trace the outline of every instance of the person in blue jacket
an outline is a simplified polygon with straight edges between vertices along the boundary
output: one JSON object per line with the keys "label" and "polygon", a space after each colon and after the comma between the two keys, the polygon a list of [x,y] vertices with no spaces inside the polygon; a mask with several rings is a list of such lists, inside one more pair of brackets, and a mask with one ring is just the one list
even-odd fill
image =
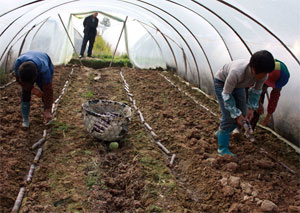
{"label": "person in blue jacket", "polygon": [[[258,109],[259,104],[259,100],[263,85],[267,78],[267,74],[273,71],[275,66],[274,58],[271,53],[265,50],[254,53],[249,60],[243,59],[236,60],[224,65],[215,75],[214,83],[216,96],[220,106],[222,116],[219,129],[216,133],[218,140],[218,153],[222,155],[226,154],[235,155],[228,150],[229,144],[230,134],[238,125],[243,126],[243,122],[252,120],[254,111]],[[248,102],[246,99],[246,93],[245,89],[251,85],[253,85],[248,92]]]}
{"label": "person in blue jacket", "polygon": [[[16,81],[20,84],[22,89],[21,102],[21,111],[23,120],[22,127],[27,128],[29,127],[29,119],[30,107],[31,93],[43,99],[44,105],[44,120],[47,124],[51,119],[51,109],[53,102],[53,95],[52,80],[54,71],[54,67],[49,56],[46,53],[37,51],[30,51],[23,54],[16,59],[14,71],[15,71]],[[37,87],[34,86],[36,83]]]}

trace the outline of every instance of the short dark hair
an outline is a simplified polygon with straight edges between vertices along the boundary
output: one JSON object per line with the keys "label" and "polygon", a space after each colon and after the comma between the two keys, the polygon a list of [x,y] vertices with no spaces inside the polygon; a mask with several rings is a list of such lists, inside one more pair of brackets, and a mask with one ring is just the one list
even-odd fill
{"label": "short dark hair", "polygon": [[269,73],[273,71],[275,67],[275,62],[273,57],[271,53],[266,50],[262,50],[253,54],[250,60],[250,67],[253,67],[255,71],[256,74],[263,73]]}
{"label": "short dark hair", "polygon": [[31,62],[25,62],[20,65],[18,70],[20,79],[21,82],[28,83],[32,83],[36,80],[37,76],[37,68],[35,64]]}

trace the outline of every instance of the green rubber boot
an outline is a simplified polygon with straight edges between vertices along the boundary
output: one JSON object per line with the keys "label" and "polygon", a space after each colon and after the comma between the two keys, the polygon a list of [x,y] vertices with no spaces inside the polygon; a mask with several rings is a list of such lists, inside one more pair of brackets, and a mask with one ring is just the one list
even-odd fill
{"label": "green rubber boot", "polygon": [[226,154],[233,156],[235,156],[235,154],[231,153],[228,148],[229,146],[230,131],[219,130],[216,133],[217,138],[218,136],[218,153],[222,156]]}
{"label": "green rubber boot", "polygon": [[21,109],[23,120],[22,127],[25,128],[29,128],[29,118],[30,106],[30,102],[22,102],[21,105]]}

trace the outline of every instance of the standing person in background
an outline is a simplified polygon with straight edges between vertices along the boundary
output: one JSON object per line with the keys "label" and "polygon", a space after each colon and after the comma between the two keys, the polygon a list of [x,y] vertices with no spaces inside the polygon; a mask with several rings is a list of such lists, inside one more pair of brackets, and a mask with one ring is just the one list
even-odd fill
{"label": "standing person in background", "polygon": [[[15,69],[16,81],[20,84],[22,88],[21,107],[21,111],[23,120],[22,127],[27,128],[29,127],[29,119],[30,107],[31,93],[43,99],[44,105],[44,122],[47,123],[51,120],[51,109],[53,102],[53,94],[52,81],[54,70],[54,68],[50,58],[47,54],[43,52],[34,51],[30,51],[25,53],[18,57],[15,63]],[[38,88],[34,87],[35,82]]]}
{"label": "standing person in background", "polygon": [[[235,155],[228,150],[229,144],[230,134],[237,126],[237,124],[243,126],[243,122],[252,120],[254,111],[258,108],[258,104],[263,85],[267,78],[267,74],[273,71],[275,66],[274,59],[271,53],[265,50],[254,53],[250,59],[250,61],[245,59],[236,60],[224,65],[215,75],[214,86],[215,84],[215,91],[221,110],[222,116],[219,129],[216,133],[218,140],[218,153],[222,155],[226,154]],[[245,89],[251,85],[255,85],[249,90],[248,97],[248,104],[246,98],[246,93]]]}
{"label": "standing person in background", "polygon": [[254,116],[251,122],[251,125],[253,129],[255,128],[258,121],[259,121],[260,115],[264,114],[264,109],[263,105],[265,97],[268,87],[272,87],[272,92],[271,90],[270,98],[267,109],[267,114],[263,121],[262,120],[262,125],[267,126],[270,121],[270,119],[272,115],[275,111],[279,100],[281,89],[288,83],[290,75],[288,70],[285,64],[279,60],[275,59],[275,70],[270,73],[269,74],[268,78],[263,86],[262,93],[259,102],[259,108],[254,112]]}
{"label": "standing person in background", "polygon": [[98,20],[97,16],[98,14],[96,11],[94,14],[89,16],[85,18],[83,23],[84,29],[84,35],[81,48],[80,55],[80,56],[78,57],[83,58],[87,43],[89,41],[88,53],[87,55],[88,57],[92,57],[92,52],[93,46],[97,32]]}

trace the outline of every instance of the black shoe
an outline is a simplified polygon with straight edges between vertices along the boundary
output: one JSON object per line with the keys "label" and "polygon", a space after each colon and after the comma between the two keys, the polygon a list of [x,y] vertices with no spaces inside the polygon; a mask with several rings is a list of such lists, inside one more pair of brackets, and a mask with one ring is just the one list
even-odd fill
{"label": "black shoe", "polygon": [[96,58],[93,56],[88,56],[88,57],[92,58]]}

